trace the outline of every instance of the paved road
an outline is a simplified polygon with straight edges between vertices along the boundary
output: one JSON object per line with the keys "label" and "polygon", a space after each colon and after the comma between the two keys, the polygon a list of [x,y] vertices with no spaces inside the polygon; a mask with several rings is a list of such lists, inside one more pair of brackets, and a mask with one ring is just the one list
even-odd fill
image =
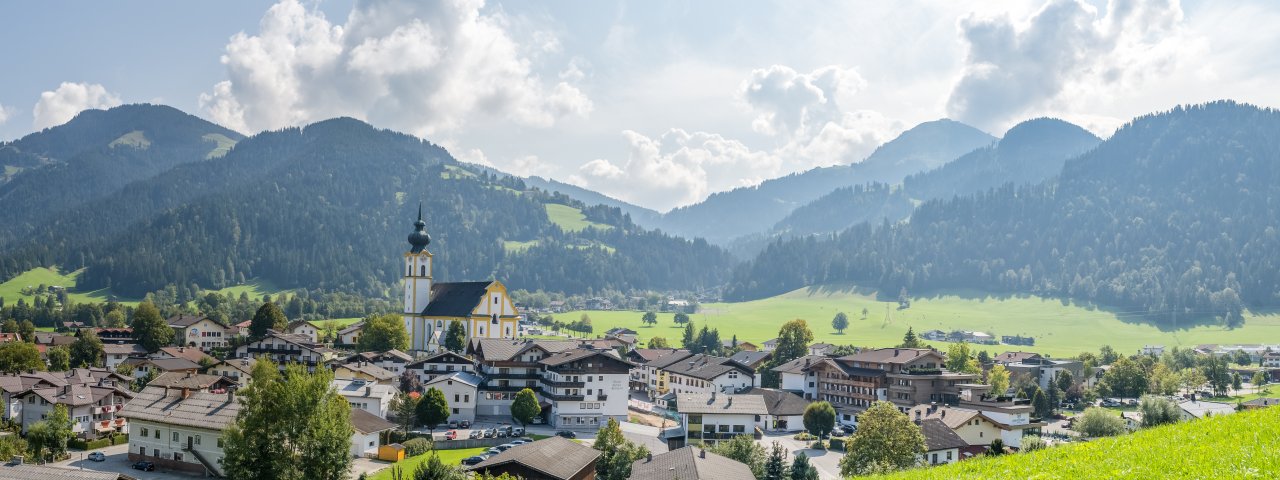
{"label": "paved road", "polygon": [[841,479],[839,463],[844,454],[836,451],[809,449],[810,442],[794,440],[793,434],[767,434],[757,442],[767,450],[771,448],[774,441],[778,441],[789,452],[788,462],[794,459],[795,454],[802,452],[809,457],[810,463],[816,467],[821,479]]}
{"label": "paved road", "polygon": [[[71,459],[50,464],[57,467],[119,473],[141,480],[173,480],[178,479],[185,480],[202,477],[202,475],[179,472],[169,472],[160,470],[145,472],[132,469],[127,456],[128,444],[123,444],[85,452],[71,451]],[[82,459],[95,450],[102,452],[106,455],[106,462],[95,462]]]}

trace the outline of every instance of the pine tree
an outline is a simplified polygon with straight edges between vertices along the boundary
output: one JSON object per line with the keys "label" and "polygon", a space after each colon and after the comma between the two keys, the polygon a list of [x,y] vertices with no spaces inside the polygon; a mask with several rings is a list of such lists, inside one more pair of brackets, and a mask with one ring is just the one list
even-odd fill
{"label": "pine tree", "polygon": [[763,468],[763,480],[785,480],[790,477],[786,460],[787,452],[778,441],[774,441],[769,451],[769,455],[765,461]]}
{"label": "pine tree", "polygon": [[282,331],[288,326],[288,320],[284,313],[273,303],[267,300],[257,311],[251,321],[250,328],[250,337],[254,339],[259,339],[264,338],[267,334],[269,329],[273,330]]}
{"label": "pine tree", "polygon": [[903,342],[899,346],[899,348],[922,348],[919,340],[915,334],[913,328],[909,327],[907,332],[904,336]]}
{"label": "pine tree", "polygon": [[789,476],[790,480],[819,480],[819,475],[817,469],[810,463],[806,454],[802,451],[796,454],[789,471]]}
{"label": "pine tree", "polygon": [[647,447],[639,446],[625,439],[615,418],[610,417],[605,425],[598,430],[596,438],[593,444],[593,448],[602,452],[597,463],[596,478],[602,480],[624,480],[631,476],[631,464],[649,454]]}
{"label": "pine tree", "polygon": [[448,350],[456,352],[462,352],[466,348],[467,338],[465,328],[460,321],[450,321],[445,336],[444,347]]}
{"label": "pine tree", "polygon": [[693,323],[688,321],[685,325],[682,338],[682,346],[686,349],[692,351],[697,348],[697,340],[695,336]]}

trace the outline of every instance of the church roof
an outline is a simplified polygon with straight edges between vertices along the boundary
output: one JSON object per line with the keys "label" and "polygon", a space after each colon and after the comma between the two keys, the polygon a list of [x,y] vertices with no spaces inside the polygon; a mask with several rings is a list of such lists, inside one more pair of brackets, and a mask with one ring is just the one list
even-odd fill
{"label": "church roof", "polygon": [[478,282],[468,282],[434,283],[431,288],[431,301],[423,312],[423,316],[434,317],[468,317],[483,300],[492,281],[480,281]]}

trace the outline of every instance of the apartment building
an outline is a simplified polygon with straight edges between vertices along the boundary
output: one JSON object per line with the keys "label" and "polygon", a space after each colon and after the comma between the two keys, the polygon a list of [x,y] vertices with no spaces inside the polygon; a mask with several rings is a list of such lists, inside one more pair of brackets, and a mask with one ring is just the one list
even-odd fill
{"label": "apartment building", "polygon": [[175,330],[175,340],[182,346],[195,347],[207,351],[212,349],[225,347],[230,337],[228,332],[232,328],[225,323],[200,315],[193,315],[181,314],[167,319],[168,325]]}
{"label": "apartment building", "polygon": [[817,363],[830,358],[823,355],[806,355],[773,368],[772,371],[777,372],[779,376],[781,389],[793,392],[808,400],[814,400],[818,398],[817,387],[817,370],[809,368]]}
{"label": "apartment building", "polygon": [[949,372],[943,369],[944,356],[930,349],[886,348],[862,351],[849,356],[811,361],[809,366],[800,369],[807,385],[809,371],[813,373],[816,386],[815,399],[831,402],[837,410],[839,423],[856,424],[856,416],[877,401],[890,401],[904,412],[921,403],[935,403],[952,404],[957,403],[962,389],[969,389],[980,394],[986,392],[987,386],[978,384],[979,375]]}
{"label": "apartment building", "polygon": [[466,372],[472,374],[478,374],[478,367],[475,361],[461,354],[445,350],[429,356],[423,359],[406,364],[404,368],[411,374],[417,376],[420,382],[424,384],[431,382],[434,378],[454,372]]}
{"label": "apartment building", "polygon": [[381,418],[387,418],[392,402],[400,391],[395,387],[359,379],[334,379],[331,384],[336,392],[347,400],[353,409],[364,410]]}
{"label": "apartment building", "polygon": [[122,411],[124,406],[134,395],[123,385],[118,385],[113,381],[105,379],[96,384],[69,384],[57,387],[38,386],[16,394],[12,397],[22,404],[21,415],[21,430],[25,434],[30,426],[48,417],[59,404],[65,407],[72,422],[72,433],[80,438],[95,439],[103,435],[118,433],[129,433],[129,423],[123,418],[117,418],[117,414]]}
{"label": "apartment building", "polygon": [[545,416],[553,427],[571,429],[596,429],[610,418],[623,422],[627,420],[628,404],[628,383],[630,364],[620,358],[611,350],[599,350],[586,347],[552,354],[538,361],[541,368],[539,383],[541,397],[550,404],[550,410]]}
{"label": "apartment building", "polygon": [[762,433],[756,427],[756,418],[767,415],[768,411],[763,397],[759,395],[737,395],[712,393],[685,393],[677,394],[677,407],[685,433],[685,445],[712,445],[742,435],[749,435],[756,439],[762,438]]}
{"label": "apartment building", "polygon": [[667,388],[678,395],[684,393],[736,393],[758,385],[753,369],[732,361],[728,358],[701,354],[696,354],[668,364],[660,369],[668,376]]}
{"label": "apartment building", "polygon": [[309,371],[313,371],[318,366],[322,366],[335,357],[337,352],[323,345],[314,342],[304,335],[283,333],[268,329],[268,334],[263,338],[237,348],[235,356],[242,359],[251,359],[268,358],[284,367],[287,363],[295,363],[307,366]]}
{"label": "apartment building", "polygon": [[456,371],[436,376],[424,384],[424,388],[435,388],[441,390],[448,402],[450,413],[447,421],[475,421],[476,409],[479,399],[479,388],[484,379],[470,372]]}

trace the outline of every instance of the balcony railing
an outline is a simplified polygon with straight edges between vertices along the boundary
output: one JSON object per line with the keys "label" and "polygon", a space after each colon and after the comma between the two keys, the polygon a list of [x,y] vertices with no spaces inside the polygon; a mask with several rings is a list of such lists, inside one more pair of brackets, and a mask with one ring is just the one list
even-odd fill
{"label": "balcony railing", "polygon": [[556,401],[584,401],[586,396],[580,395],[560,395],[552,393],[546,392],[542,392],[543,396],[551,400]]}
{"label": "balcony railing", "polygon": [[553,387],[566,388],[585,388],[585,382],[556,381],[545,379],[540,380],[544,385],[548,385]]}

